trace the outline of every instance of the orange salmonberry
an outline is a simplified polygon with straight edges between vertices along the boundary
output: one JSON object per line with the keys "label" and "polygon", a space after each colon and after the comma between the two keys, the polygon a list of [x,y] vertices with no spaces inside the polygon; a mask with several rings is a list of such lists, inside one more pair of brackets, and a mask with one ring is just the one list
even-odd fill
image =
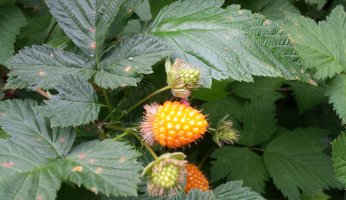
{"label": "orange salmonberry", "polygon": [[209,190],[209,183],[205,176],[203,174],[196,165],[189,163],[188,162],[185,166],[187,174],[186,176],[186,180],[185,193],[187,193],[191,190],[193,189],[197,189],[203,191]]}
{"label": "orange salmonberry", "polygon": [[200,138],[207,130],[208,124],[205,116],[199,111],[189,106],[182,103],[176,101],[172,102],[167,100],[163,105],[159,105],[155,104],[145,106],[146,114],[143,122],[142,123],[142,128],[141,132],[144,139],[147,143],[152,144],[155,140],[161,145],[170,148],[178,148],[188,144]]}

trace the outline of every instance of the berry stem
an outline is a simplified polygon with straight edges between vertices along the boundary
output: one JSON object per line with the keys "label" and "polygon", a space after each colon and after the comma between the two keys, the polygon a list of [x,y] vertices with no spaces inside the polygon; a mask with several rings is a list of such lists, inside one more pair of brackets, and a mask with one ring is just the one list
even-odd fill
{"label": "berry stem", "polygon": [[49,32],[46,37],[44,41],[44,43],[47,43],[57,25],[57,24],[56,20],[53,25],[50,29]]}
{"label": "berry stem", "polygon": [[148,144],[144,142],[140,136],[134,132],[131,132],[131,134],[137,138],[145,147],[153,157],[156,161],[158,157],[154,151]]}
{"label": "berry stem", "polygon": [[106,102],[109,113],[111,116],[112,122],[115,118],[115,117],[113,113],[112,107],[109,100],[107,92],[105,89],[102,89],[103,95]]}
{"label": "berry stem", "polygon": [[158,94],[162,92],[170,89],[170,86],[166,86],[162,88],[155,91],[144,98],[138,102],[126,111],[122,113],[119,117],[116,118],[116,121],[120,120],[122,118],[132,111],[133,110],[149,99]]}
{"label": "berry stem", "polygon": [[47,99],[50,99],[50,97],[48,93],[41,89],[36,89],[36,92],[41,95]]}
{"label": "berry stem", "polygon": [[257,148],[253,147],[249,147],[249,149],[256,151],[264,152],[264,149]]}
{"label": "berry stem", "polygon": [[200,162],[198,166],[198,168],[202,169],[203,166],[210,155],[211,153],[214,149],[214,148],[210,149],[209,149]]}
{"label": "berry stem", "polygon": [[129,129],[125,130],[122,134],[120,134],[113,138],[113,141],[116,141],[126,136],[127,135],[131,132],[131,129]]}

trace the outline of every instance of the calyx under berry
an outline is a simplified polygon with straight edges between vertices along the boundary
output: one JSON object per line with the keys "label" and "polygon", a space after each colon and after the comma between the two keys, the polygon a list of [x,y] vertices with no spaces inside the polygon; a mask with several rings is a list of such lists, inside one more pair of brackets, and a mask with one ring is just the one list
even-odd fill
{"label": "calyx under berry", "polygon": [[219,121],[218,125],[216,130],[214,130],[213,137],[214,142],[220,147],[224,145],[225,144],[232,144],[238,140],[239,138],[238,132],[233,128],[233,123],[231,120],[227,119],[228,117],[228,115],[227,114],[224,118]]}
{"label": "calyx under berry", "polygon": [[193,67],[188,63],[182,60],[177,58],[172,66],[171,60],[167,58],[165,66],[167,75],[167,83],[170,87],[172,91],[173,95],[173,96],[181,98],[186,99],[188,98],[191,92],[190,91],[199,87],[200,83],[200,78],[201,74],[199,70],[197,68]]}
{"label": "calyx under berry", "polygon": [[156,196],[173,195],[177,193],[181,189],[185,179],[186,170],[185,167],[186,161],[184,160],[186,156],[183,153],[177,152],[173,153],[167,153],[162,155],[148,165],[143,171],[142,176],[147,177],[148,179],[147,189],[150,196]]}

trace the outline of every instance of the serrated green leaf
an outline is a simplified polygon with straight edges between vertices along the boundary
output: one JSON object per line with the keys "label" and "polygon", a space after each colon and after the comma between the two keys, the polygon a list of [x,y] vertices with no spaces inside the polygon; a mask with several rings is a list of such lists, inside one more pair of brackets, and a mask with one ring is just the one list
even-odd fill
{"label": "serrated green leaf", "polygon": [[175,1],[177,0],[149,0],[150,7],[151,13],[153,17],[156,17],[162,8],[163,8],[167,5],[174,2]]}
{"label": "serrated green leaf", "polygon": [[[61,81],[61,76],[68,74],[73,74],[78,75],[86,80],[90,78],[94,74],[93,64],[87,60],[82,57],[72,53],[66,52],[62,50],[53,48],[49,46],[37,46],[35,45],[30,48],[26,48],[22,50],[17,54],[8,60],[7,64],[12,71],[8,74],[13,77],[17,76],[19,80],[28,84],[33,87],[43,88],[47,89],[52,88]],[[9,88],[9,84],[5,87]]]}
{"label": "serrated green leaf", "polygon": [[211,192],[205,191],[205,192],[198,190],[191,190],[187,195],[186,200],[216,200],[213,193]]}
{"label": "serrated green leaf", "polygon": [[201,105],[201,110],[202,108],[203,113],[208,114],[209,118],[208,120],[211,124],[216,125],[217,125],[218,121],[220,120],[227,115],[229,115],[233,119],[241,120],[243,117],[244,107],[244,103],[240,100],[234,97],[225,97],[225,98],[217,100],[211,101],[209,101]]}
{"label": "serrated green leaf", "polygon": [[225,97],[228,96],[229,92],[229,88],[228,87],[232,81],[231,80],[227,80],[219,81],[213,80],[213,82],[211,88],[200,88],[192,93],[193,98],[201,99],[207,101],[213,100],[217,100]]}
{"label": "serrated green leaf", "polygon": [[42,115],[48,117],[50,120],[52,127],[59,127],[76,126],[88,123],[97,119],[101,107],[98,101],[97,94],[89,83],[77,77],[70,75],[66,75],[61,77],[61,81],[54,88],[60,93],[57,95],[51,96],[50,100],[44,102],[47,104],[37,107],[37,109]]}
{"label": "serrated green leaf", "polygon": [[346,35],[344,30],[346,29],[346,16],[342,6],[339,6],[334,9],[326,20],[318,23],[317,25],[314,20],[300,16],[289,17],[281,23],[282,27],[288,32],[291,40],[296,46],[298,51],[304,60],[304,66],[305,68],[314,70],[314,76],[318,79],[326,79],[340,73],[345,70],[346,62]]}
{"label": "serrated green leaf", "polygon": [[56,197],[56,192],[60,186],[60,181],[54,169],[54,163],[49,163],[49,161],[37,152],[33,150],[32,146],[28,146],[23,144],[13,143],[12,141],[0,140],[0,195],[2,200],[15,200],[20,199],[24,200],[35,199],[39,199],[54,200]]}
{"label": "serrated green leaf", "polygon": [[47,6],[49,7],[50,11],[56,19],[60,26],[76,45],[82,49],[86,54],[92,57],[97,56],[96,60],[102,57],[103,43],[107,35],[107,32],[115,17],[125,0],[105,0],[101,1],[91,0],[47,0]]}
{"label": "serrated green leaf", "polygon": [[326,95],[329,96],[329,102],[333,104],[333,107],[336,112],[343,123],[346,123],[346,75],[344,74],[340,74],[333,78],[326,88]]}
{"label": "serrated green leaf", "polygon": [[327,0],[305,0],[306,3],[314,5],[317,5],[317,9],[319,10],[322,9],[327,2]]}
{"label": "serrated green leaf", "polygon": [[51,128],[46,120],[42,116],[38,114],[34,108],[39,104],[32,100],[7,100],[0,102],[0,125],[5,132],[10,136],[13,141],[20,145],[27,145],[39,152],[45,157],[53,158],[58,157],[62,157],[68,153],[73,143],[75,137],[75,133],[73,129],[69,128],[61,129],[63,128]]}
{"label": "serrated green leaf", "polygon": [[332,150],[332,155],[333,163],[336,175],[339,180],[340,180],[344,187],[346,187],[346,154],[345,150],[346,146],[346,134],[344,133],[332,142],[333,152]]}
{"label": "serrated green leaf", "polygon": [[[122,5],[118,13],[115,18],[117,20],[114,20],[109,29],[109,39],[123,37],[123,35],[127,36],[126,35],[124,31],[122,31],[128,23],[129,19],[132,15],[133,13],[142,1],[143,0],[125,0],[125,1]],[[143,32],[141,31],[139,32],[135,33],[137,34]]]}
{"label": "serrated green leaf", "polygon": [[22,89],[26,88],[29,84],[29,83],[14,75],[7,74],[9,75],[5,85],[4,89]]}
{"label": "serrated green leaf", "polygon": [[215,199],[220,200],[218,199],[227,200],[263,200],[265,199],[255,192],[251,191],[250,188],[246,187],[243,186],[243,182],[241,181],[232,181],[221,185],[214,189]]}
{"label": "serrated green leaf", "polygon": [[57,168],[59,175],[63,178],[85,187],[96,193],[101,192],[107,195],[122,196],[137,196],[137,185],[140,181],[140,176],[139,172],[142,168],[136,160],[139,154],[129,146],[123,143],[110,140],[104,140],[102,141],[94,141],[85,143],[78,147],[64,159],[59,161]]}
{"label": "serrated green leaf", "polygon": [[[150,21],[152,18],[151,9],[150,11],[151,7],[149,3],[149,0],[145,0],[143,1],[139,4],[138,5],[137,7],[136,5],[135,12],[139,17],[141,21]],[[157,0],[156,3],[158,2]]]}
{"label": "serrated green leaf", "polygon": [[142,78],[142,74],[147,74],[152,73],[151,66],[165,57],[171,55],[171,48],[166,45],[158,38],[154,36],[146,35],[136,35],[124,41],[120,44],[114,47],[105,55],[100,64],[101,67],[101,71],[98,71],[95,75],[95,83],[100,86],[104,88],[116,88],[122,86],[135,86]]}
{"label": "serrated green leaf", "polygon": [[243,9],[248,9],[254,11],[252,12],[257,12],[264,15],[265,16],[269,19],[276,20],[280,20],[291,14],[299,14],[299,10],[290,3],[290,1],[284,0],[232,0],[231,2],[235,4],[240,4]]}
{"label": "serrated green leaf", "polygon": [[264,192],[265,182],[268,178],[266,170],[262,157],[261,157],[247,148],[239,147],[225,147],[216,150],[212,153],[211,157],[217,160],[212,162],[211,173],[211,180],[216,181],[226,177],[228,177],[228,180],[243,180],[245,186],[251,187],[255,191],[260,192]]}
{"label": "serrated green leaf", "polygon": [[236,80],[249,81],[253,80],[252,75],[276,77],[283,77],[287,79],[301,79],[306,81],[307,77],[300,72],[300,60],[292,45],[288,42],[286,34],[280,31],[279,27],[267,20],[246,10],[240,10],[238,6],[230,6],[225,9],[219,8],[223,4],[222,0],[187,0],[183,1],[178,1],[169,5],[162,9],[150,28],[150,32],[160,37],[176,48],[174,57],[179,57],[201,68],[205,86],[210,86],[211,82],[211,77],[217,79],[225,79],[229,77]]}
{"label": "serrated green leaf", "polygon": [[253,82],[249,83],[239,82],[234,82],[232,85],[232,89],[235,93],[237,95],[244,98],[251,99],[262,95],[268,93],[275,93],[277,89],[279,89],[283,84],[285,79],[277,78],[256,77]]}
{"label": "serrated green leaf", "polygon": [[21,11],[17,6],[10,4],[3,4],[5,5],[0,5],[0,28],[1,26],[0,33],[0,64],[5,64],[6,60],[14,53],[14,43],[17,35],[19,34],[20,28],[26,24],[25,19],[25,17]]}
{"label": "serrated green leaf", "polygon": [[262,143],[268,140],[275,132],[277,128],[276,124],[277,120],[275,116],[276,107],[274,104],[280,95],[276,94],[272,95],[273,94],[264,94],[261,96],[259,96],[251,100],[251,102],[247,102],[244,107],[244,121],[243,119],[244,128],[240,132],[240,138],[238,142],[247,146],[254,146]]}
{"label": "serrated green leaf", "polygon": [[325,93],[324,88],[305,84],[300,82],[293,82],[293,81],[288,83],[290,86],[293,92],[293,94],[297,102],[300,114],[306,111],[310,108],[321,103],[327,99],[325,95]]}
{"label": "serrated green leaf", "polygon": [[274,183],[288,199],[300,199],[300,190],[309,195],[313,195],[320,191],[329,187],[335,187],[339,185],[335,178],[335,174],[333,170],[332,163],[330,157],[321,152],[325,149],[326,145],[322,144],[321,140],[326,136],[326,132],[320,129],[309,128],[307,129],[298,129],[283,133],[268,144],[264,152],[264,161],[269,174],[273,179]]}

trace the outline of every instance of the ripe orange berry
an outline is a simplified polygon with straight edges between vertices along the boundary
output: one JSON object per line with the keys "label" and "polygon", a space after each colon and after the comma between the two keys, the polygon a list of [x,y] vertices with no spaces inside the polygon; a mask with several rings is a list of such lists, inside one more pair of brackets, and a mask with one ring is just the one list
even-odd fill
{"label": "ripe orange berry", "polygon": [[185,166],[187,172],[186,179],[185,193],[187,193],[191,190],[193,189],[197,189],[203,191],[209,190],[209,183],[205,176],[203,174],[196,165],[189,163],[188,162]]}
{"label": "ripe orange berry", "polygon": [[197,110],[189,106],[176,101],[175,102],[167,101],[162,105],[153,104],[145,106],[146,111],[146,115],[142,124],[142,128],[141,132],[144,139],[147,143],[152,144],[155,140],[161,145],[170,148],[178,148],[188,144],[200,138],[207,130],[208,124],[204,115]]}

